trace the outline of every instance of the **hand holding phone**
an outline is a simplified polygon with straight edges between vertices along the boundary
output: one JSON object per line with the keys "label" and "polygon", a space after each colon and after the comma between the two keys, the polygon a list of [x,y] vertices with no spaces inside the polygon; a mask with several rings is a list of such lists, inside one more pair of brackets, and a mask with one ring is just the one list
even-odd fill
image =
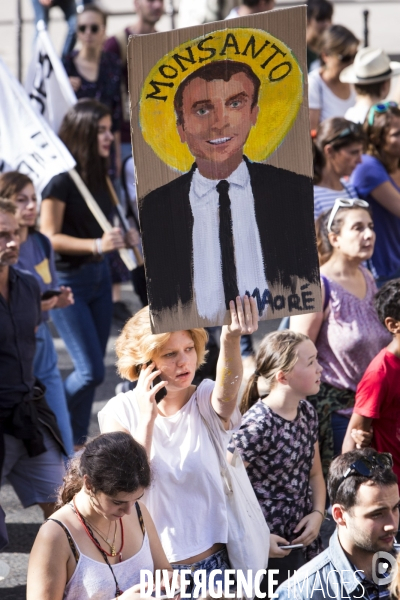
{"label": "hand holding phone", "polygon": [[[165,386],[164,386],[157,392],[155,396],[155,400],[157,404],[167,395],[167,390]],[[162,380],[159,374],[154,380],[153,378],[152,386],[150,387],[154,387],[158,384],[161,383]],[[146,367],[150,365],[152,361],[149,361],[146,365]],[[157,369],[153,369],[153,371],[155,370]]]}
{"label": "hand holding phone", "polygon": [[62,292],[59,290],[46,290],[41,296],[41,300],[48,300],[54,297],[55,296],[59,296]]}
{"label": "hand holding phone", "polygon": [[[155,396],[155,400],[157,404],[167,395],[167,392],[166,385],[159,390],[158,391]],[[151,386],[151,388],[155,387],[155,386],[163,381],[160,376],[161,375],[157,375],[152,381]],[[148,367],[152,362],[153,361],[148,361],[150,362],[146,363],[145,367]],[[140,367],[140,371],[142,370],[143,366],[142,364]],[[158,369],[154,368],[153,372]]]}

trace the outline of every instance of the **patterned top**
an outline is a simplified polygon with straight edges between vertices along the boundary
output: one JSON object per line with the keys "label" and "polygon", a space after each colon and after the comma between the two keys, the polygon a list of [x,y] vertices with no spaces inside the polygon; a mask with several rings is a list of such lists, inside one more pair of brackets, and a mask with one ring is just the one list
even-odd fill
{"label": "patterned top", "polygon": [[331,189],[317,185],[314,185],[314,219],[316,220],[321,213],[333,208],[336,198],[357,198],[357,193],[354,187],[348,182],[342,179],[340,180],[343,187],[341,191]]}
{"label": "patterned top", "polygon": [[392,338],[388,331],[380,322],[373,303],[376,287],[371,275],[367,269],[360,267],[366,281],[367,289],[365,297],[360,299],[346,290],[338,283],[329,278],[330,290],[330,310],[327,319],[323,322],[316,341],[320,365],[323,369],[321,378],[323,382],[342,390],[355,390],[369,364],[382,348],[389,344]]}
{"label": "patterned top", "polygon": [[[236,447],[243,460],[248,463],[247,472],[270,530],[272,534],[279,535],[290,541],[299,536],[293,532],[301,519],[312,511],[312,499],[309,478],[314,456],[314,445],[318,438],[318,420],[316,412],[309,402],[305,400],[300,401],[297,417],[290,422],[277,414],[260,399],[244,415],[240,429],[232,435],[228,450],[232,453]],[[318,537],[306,550],[306,557],[308,561],[320,552]]]}
{"label": "patterned top", "polygon": [[98,77],[97,81],[88,81],[80,74],[76,67],[74,60],[79,51],[75,51],[63,58],[63,63],[68,76],[71,77],[79,77],[81,80],[81,87],[75,92],[78,99],[85,98],[93,98],[104,104],[110,109],[113,123],[113,131],[119,131],[121,118],[121,96],[120,92],[121,78],[121,61],[116,55],[106,52],[101,53]]}

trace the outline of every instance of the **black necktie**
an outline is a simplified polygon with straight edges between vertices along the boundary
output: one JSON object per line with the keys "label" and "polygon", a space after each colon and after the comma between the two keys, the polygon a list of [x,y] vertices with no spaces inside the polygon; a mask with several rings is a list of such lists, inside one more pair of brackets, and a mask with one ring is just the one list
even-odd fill
{"label": "black necktie", "polygon": [[219,236],[221,252],[223,285],[225,298],[226,308],[229,309],[229,302],[236,299],[239,294],[237,281],[232,222],[231,207],[231,203],[228,192],[229,188],[229,182],[225,180],[221,180],[216,186],[219,196]]}

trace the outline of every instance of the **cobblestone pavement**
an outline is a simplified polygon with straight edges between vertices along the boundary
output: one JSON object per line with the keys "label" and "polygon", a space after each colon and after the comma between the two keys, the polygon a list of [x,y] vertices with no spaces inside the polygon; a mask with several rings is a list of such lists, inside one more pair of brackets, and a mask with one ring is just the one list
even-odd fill
{"label": "cobblestone pavement", "polygon": [[[0,502],[6,513],[6,519],[10,542],[9,546],[0,555],[0,560],[7,562],[11,569],[10,573],[6,579],[0,583],[0,600],[24,600],[26,596],[26,577],[29,555],[33,543],[38,530],[43,520],[41,511],[37,505],[24,510],[11,486],[6,484],[0,492]],[[99,431],[97,421],[97,413],[114,394],[115,386],[120,381],[115,371],[115,362],[114,345],[119,329],[114,324],[107,347],[106,362],[106,375],[104,383],[97,390],[92,413],[90,435],[96,435]],[[70,371],[72,364],[61,339],[55,336],[55,342],[59,357],[59,365],[64,378]],[[275,320],[261,323],[255,339],[257,345],[265,334],[277,328],[279,321]],[[122,298],[130,307],[134,311],[138,310],[139,306],[136,296],[130,290],[127,284],[124,288]]]}

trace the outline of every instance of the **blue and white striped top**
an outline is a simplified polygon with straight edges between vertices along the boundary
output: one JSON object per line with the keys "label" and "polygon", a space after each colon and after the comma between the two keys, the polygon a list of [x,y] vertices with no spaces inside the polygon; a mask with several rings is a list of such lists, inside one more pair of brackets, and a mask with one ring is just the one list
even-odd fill
{"label": "blue and white striped top", "polygon": [[353,185],[348,182],[340,179],[344,189],[342,191],[334,190],[316,185],[314,187],[314,219],[316,220],[320,214],[332,208],[336,199],[342,197],[357,198],[357,193]]}

